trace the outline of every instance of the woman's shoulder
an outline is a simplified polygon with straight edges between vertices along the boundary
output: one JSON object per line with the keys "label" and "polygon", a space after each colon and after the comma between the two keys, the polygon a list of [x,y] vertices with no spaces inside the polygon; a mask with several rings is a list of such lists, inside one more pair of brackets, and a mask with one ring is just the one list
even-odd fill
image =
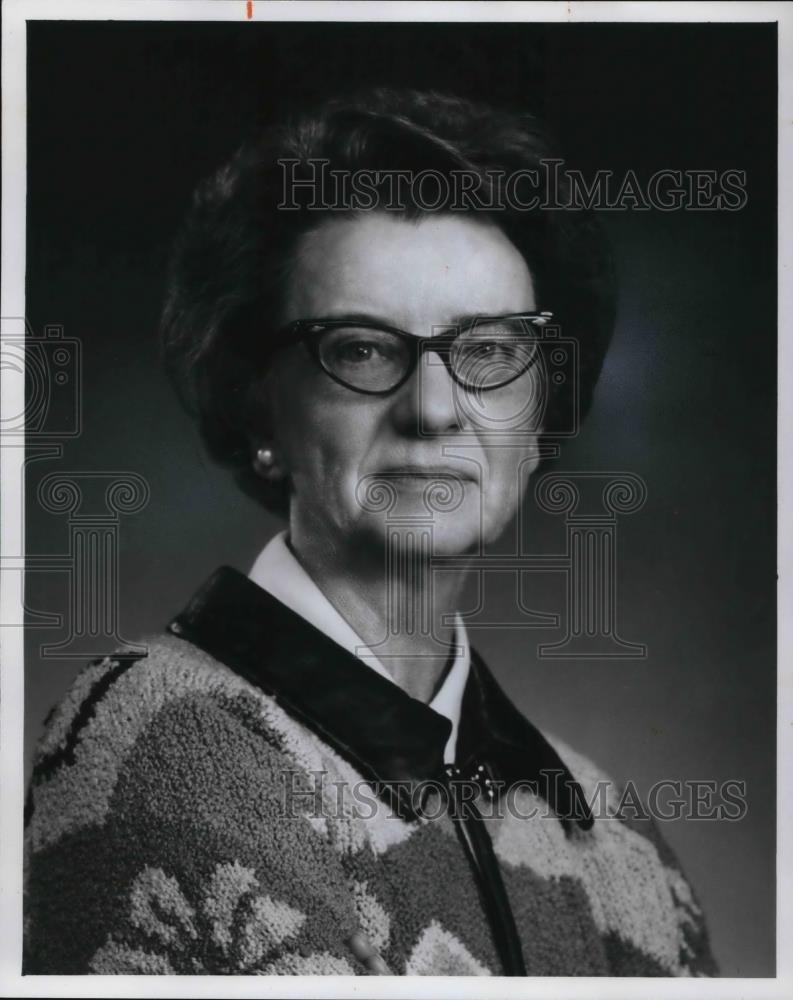
{"label": "woman's shoulder", "polygon": [[564,740],[550,734],[545,734],[548,741],[554,748],[578,784],[597,826],[602,830],[624,828],[648,841],[664,865],[679,869],[677,859],[662,836],[655,816],[649,806],[647,798],[634,780],[628,775],[611,771],[577,750]]}
{"label": "woman's shoulder", "polygon": [[[330,971],[343,950],[338,938],[356,927],[339,860],[320,814],[314,819],[311,796],[299,795],[307,764],[299,732],[289,728],[276,701],[201,650],[173,636],[146,637],[143,652],[124,650],[86,665],[50,717],[39,749],[28,797],[26,902],[28,971],[67,972],[239,971],[233,962],[247,947],[253,965],[265,951],[279,954],[300,934],[299,947],[322,952],[317,971]],[[242,945],[228,955],[238,913],[259,921],[252,930],[241,923]],[[324,931],[311,916],[318,898],[332,915]]]}
{"label": "woman's shoulder", "polygon": [[160,713],[171,710],[172,722],[179,709],[203,701],[230,715],[242,716],[255,705],[260,716],[266,707],[267,697],[222,664],[197,647],[167,634],[145,636],[135,649],[125,648],[91,661],[81,669],[65,694],[49,713],[37,749],[35,765],[38,769],[56,766],[59,760],[72,761],[76,751],[90,736],[129,745],[134,743],[140,732]]}
{"label": "woman's shoulder", "polygon": [[620,974],[642,975],[641,953],[645,952],[657,960],[660,967],[674,969],[676,975],[717,975],[717,967],[712,955],[702,907],[675,853],[670,846],[653,811],[651,802],[629,775],[615,775],[555,736],[545,735],[580,786],[594,819],[591,835],[581,840],[585,856],[593,849],[607,859],[603,884],[591,871],[586,878],[586,889],[595,896],[607,929],[612,962],[624,970]]}
{"label": "woman's shoulder", "polygon": [[166,634],[143,637],[140,651],[122,650],[93,661],[83,668],[48,718],[36,752],[27,809],[35,849],[60,839],[63,825],[85,827],[103,823],[126,794],[136,801],[156,795],[189,812],[207,788],[254,782],[258,796],[272,795],[283,774],[308,770],[318,757],[307,733],[281,709],[274,699],[193,644]]}

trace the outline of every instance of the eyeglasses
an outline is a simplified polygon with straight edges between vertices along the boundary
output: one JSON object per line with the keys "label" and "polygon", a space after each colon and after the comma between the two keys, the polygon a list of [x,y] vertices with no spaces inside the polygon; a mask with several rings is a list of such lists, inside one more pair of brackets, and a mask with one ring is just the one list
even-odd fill
{"label": "eyeglasses", "polygon": [[389,326],[341,318],[327,319],[300,319],[289,323],[277,332],[273,349],[279,349],[293,342],[302,342],[321,369],[338,383],[356,392],[374,395],[383,395],[393,392],[407,381],[425,352],[437,352],[454,382],[469,390],[488,391],[504,387],[528,371],[537,361],[539,354],[538,342],[542,327],[552,320],[551,312],[527,312],[495,317],[478,317],[431,337],[423,337]]}

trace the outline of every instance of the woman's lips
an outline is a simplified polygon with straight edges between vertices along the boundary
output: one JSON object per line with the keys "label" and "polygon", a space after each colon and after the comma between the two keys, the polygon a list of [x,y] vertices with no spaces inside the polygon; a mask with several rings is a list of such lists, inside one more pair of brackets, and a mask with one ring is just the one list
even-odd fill
{"label": "woman's lips", "polygon": [[431,479],[448,478],[460,481],[477,482],[470,472],[446,466],[416,466],[406,465],[382,470],[374,476],[380,475],[387,479],[398,478]]}

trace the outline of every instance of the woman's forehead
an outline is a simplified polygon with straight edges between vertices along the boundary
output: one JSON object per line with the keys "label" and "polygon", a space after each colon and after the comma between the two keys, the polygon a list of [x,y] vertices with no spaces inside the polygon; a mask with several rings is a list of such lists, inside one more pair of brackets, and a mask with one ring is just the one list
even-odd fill
{"label": "woman's forehead", "polygon": [[495,314],[535,309],[532,278],[520,252],[497,226],[468,213],[423,216],[415,220],[401,215],[378,212],[327,219],[301,239],[285,303],[285,320],[348,314],[369,314],[403,326],[450,323],[462,315]]}

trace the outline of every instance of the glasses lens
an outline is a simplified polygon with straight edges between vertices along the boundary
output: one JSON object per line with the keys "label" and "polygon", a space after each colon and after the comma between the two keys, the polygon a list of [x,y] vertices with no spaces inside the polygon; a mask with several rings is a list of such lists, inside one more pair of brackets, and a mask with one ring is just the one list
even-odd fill
{"label": "glasses lens", "polygon": [[538,349],[538,339],[537,332],[531,321],[518,319],[500,319],[495,321],[481,320],[465,331],[454,341],[451,358],[455,376],[469,388],[484,390],[496,388],[512,382],[529,369],[535,360]]}
{"label": "glasses lens", "polygon": [[406,341],[397,335],[371,328],[352,325],[325,330],[319,345],[320,362],[326,371],[348,386],[366,392],[380,392],[389,390],[399,383],[410,367],[410,352]]}

